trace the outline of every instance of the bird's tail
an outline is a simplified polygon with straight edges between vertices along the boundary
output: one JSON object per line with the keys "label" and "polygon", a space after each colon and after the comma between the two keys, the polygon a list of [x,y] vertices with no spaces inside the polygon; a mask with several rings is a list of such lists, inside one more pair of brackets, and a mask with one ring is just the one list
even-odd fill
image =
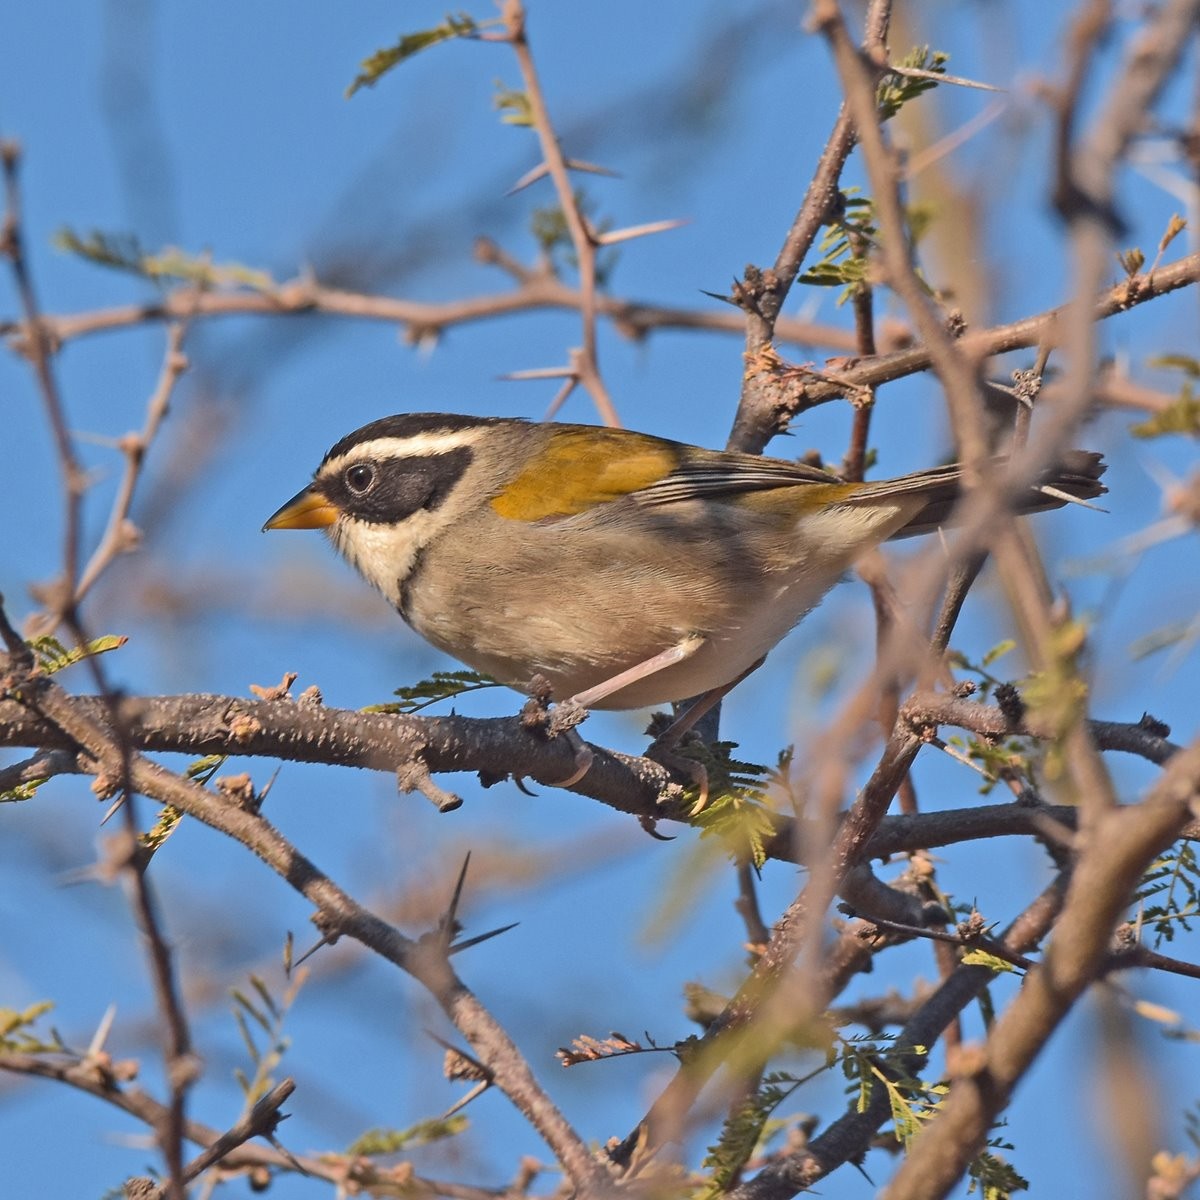
{"label": "bird's tail", "polygon": [[[952,522],[952,512],[962,493],[963,468],[960,463],[918,472],[880,483],[876,492],[870,483],[855,495],[854,502],[877,500],[883,495],[920,494],[925,503],[891,538],[902,538],[931,532]],[[1056,465],[1046,470],[1038,483],[1016,499],[1013,511],[1023,514],[1058,508],[1068,503],[1086,503],[1104,494],[1108,489],[1099,481],[1107,468],[1100,453],[1074,450],[1066,453]]]}

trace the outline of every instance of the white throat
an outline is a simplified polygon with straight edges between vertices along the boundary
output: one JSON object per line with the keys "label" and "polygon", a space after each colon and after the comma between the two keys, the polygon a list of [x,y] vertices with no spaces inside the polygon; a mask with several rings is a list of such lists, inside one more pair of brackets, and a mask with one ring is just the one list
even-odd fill
{"label": "white throat", "polygon": [[403,587],[414,567],[421,551],[444,524],[444,518],[437,512],[422,511],[414,514],[398,525],[372,524],[341,516],[327,531],[331,542],[337,551],[398,610],[402,607]]}

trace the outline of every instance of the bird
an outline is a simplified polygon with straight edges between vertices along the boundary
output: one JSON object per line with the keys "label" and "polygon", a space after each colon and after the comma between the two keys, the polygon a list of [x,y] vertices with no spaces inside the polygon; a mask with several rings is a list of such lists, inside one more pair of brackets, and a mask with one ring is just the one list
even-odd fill
{"label": "bird", "polygon": [[[470,667],[528,695],[548,685],[554,700],[607,709],[642,708],[723,691],[749,673],[865,553],[886,540],[933,531],[946,524],[961,493],[964,469],[956,464],[879,481],[850,482],[805,463],[700,447],[622,428],[436,413],[405,413],[374,420],[342,438],[327,452],[309,483],[265,521],[264,530],[323,529],[333,546],[423,639]],[[1103,495],[1101,455],[1073,450],[1014,503],[1019,512],[1039,511]]]}

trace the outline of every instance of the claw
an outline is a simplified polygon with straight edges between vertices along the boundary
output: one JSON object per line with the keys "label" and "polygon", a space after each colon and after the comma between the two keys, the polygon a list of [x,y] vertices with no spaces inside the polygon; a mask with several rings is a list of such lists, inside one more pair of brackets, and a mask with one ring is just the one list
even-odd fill
{"label": "claw", "polygon": [[685,776],[697,790],[699,796],[689,811],[689,816],[694,817],[704,810],[709,800],[709,780],[707,768],[697,760],[674,753],[674,743],[659,738],[646,750],[645,756],[665,767],[668,771]]}
{"label": "claw", "polygon": [[593,752],[584,742],[576,729],[571,728],[560,734],[570,746],[574,755],[574,771],[564,780],[555,782],[553,786],[564,788],[570,787],[584,777],[591,766],[594,758]]}
{"label": "claw", "polygon": [[675,840],[673,836],[663,835],[657,831],[655,818],[647,816],[640,816],[639,823],[645,832],[650,836],[656,840],[667,841]]}

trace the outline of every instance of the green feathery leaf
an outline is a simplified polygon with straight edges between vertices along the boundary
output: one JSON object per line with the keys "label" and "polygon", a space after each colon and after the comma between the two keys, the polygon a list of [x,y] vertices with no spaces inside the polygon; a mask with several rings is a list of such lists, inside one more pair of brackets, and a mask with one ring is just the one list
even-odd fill
{"label": "green feathery leaf", "polygon": [[42,1036],[33,1032],[33,1027],[41,1017],[52,1010],[54,1006],[53,1001],[40,1001],[22,1010],[0,1008],[0,1049],[7,1052],[29,1054],[63,1053],[66,1049],[56,1031],[50,1030],[48,1036]]}
{"label": "green feathery leaf", "polygon": [[726,1193],[735,1182],[747,1163],[774,1134],[787,1127],[790,1122],[769,1120],[776,1108],[805,1081],[787,1073],[773,1073],[765,1076],[759,1088],[732,1111],[724,1122],[717,1142],[710,1147],[702,1165],[711,1171],[710,1179],[695,1200],[715,1200]]}
{"label": "green feathery leaf", "polygon": [[449,40],[477,37],[482,29],[499,24],[499,18],[478,22],[466,13],[448,14],[441,24],[427,29],[404,35],[394,44],[374,52],[360,64],[360,72],[346,89],[345,96],[349,98],[362,88],[374,86],[383,75],[413,56],[433,46]]}
{"label": "green feathery leaf", "polygon": [[363,712],[378,713],[414,714],[438,702],[478,691],[501,686],[498,681],[482,673],[466,669],[460,670],[435,672],[430,678],[413,685],[396,689],[394,695],[400,697],[399,701],[365,707]]}
{"label": "green feathery leaf", "polygon": [[175,247],[168,246],[155,253],[148,252],[134,235],[93,231],[84,238],[67,227],[55,234],[54,244],[60,250],[80,256],[95,264],[130,273],[160,284],[177,280],[192,284],[199,288],[232,287],[241,286],[257,291],[266,291],[277,287],[275,280],[266,272],[234,262],[214,263],[208,255],[190,253]]}
{"label": "green feathery leaf", "polygon": [[501,119],[503,123],[522,128],[531,128],[534,124],[531,104],[526,91],[507,88],[501,80],[495,81],[496,93],[493,100],[493,105],[502,114]]}
{"label": "green feathery leaf", "polygon": [[47,675],[56,673],[89,657],[121,648],[129,639],[124,635],[108,635],[92,639],[84,646],[68,647],[52,636],[47,635],[32,639],[27,643],[35,656],[40,670]]}
{"label": "green feathery leaf", "polygon": [[464,1114],[457,1114],[447,1118],[437,1118],[421,1121],[403,1130],[376,1128],[370,1129],[353,1142],[346,1151],[347,1155],[369,1157],[399,1153],[459,1135],[469,1127],[469,1120]]}
{"label": "green feathery leaf", "polygon": [[[890,73],[884,76],[877,88],[877,105],[880,121],[885,122],[895,116],[904,105],[938,86],[937,80]],[[949,56],[941,51],[930,51],[928,46],[912,48],[895,66],[925,71],[944,75]]]}

